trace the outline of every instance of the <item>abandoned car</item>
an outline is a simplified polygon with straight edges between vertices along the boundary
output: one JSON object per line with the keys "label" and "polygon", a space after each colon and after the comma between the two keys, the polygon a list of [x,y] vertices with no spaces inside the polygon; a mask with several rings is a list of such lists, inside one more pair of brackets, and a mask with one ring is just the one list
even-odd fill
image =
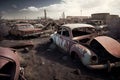
{"label": "abandoned car", "polygon": [[107,36],[102,36],[98,35],[98,34],[95,27],[91,25],[87,24],[79,24],[75,23],[77,24],[65,24],[60,27],[58,31],[51,35],[51,36],[50,40],[54,43],[60,48],[69,53],[74,60],[77,56],[81,62],[87,67],[91,69],[106,69],[111,70],[112,67],[119,67],[120,65],[120,43],[112,38],[111,38]]}
{"label": "abandoned car", "polygon": [[18,80],[20,71],[20,64],[17,53],[9,48],[0,47],[0,80]]}
{"label": "abandoned car", "polygon": [[40,29],[39,28],[35,28],[33,25],[26,23],[20,23],[18,24],[14,24],[16,25],[12,26],[9,32],[9,34],[17,37],[26,37],[35,36],[39,36],[40,34]]}
{"label": "abandoned car", "polygon": [[36,28],[39,28],[41,30],[40,33],[40,37],[47,36],[51,35],[54,31],[52,24],[53,23],[47,23],[45,26],[39,23],[38,24],[34,24],[35,29]]}

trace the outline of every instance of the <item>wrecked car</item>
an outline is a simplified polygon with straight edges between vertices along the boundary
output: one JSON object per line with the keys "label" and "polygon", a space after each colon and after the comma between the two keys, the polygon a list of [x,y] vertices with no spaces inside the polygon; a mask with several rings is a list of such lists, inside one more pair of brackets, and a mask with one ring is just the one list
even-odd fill
{"label": "wrecked car", "polygon": [[33,36],[39,36],[40,35],[40,31],[42,31],[38,28],[36,28],[32,25],[27,23],[21,23],[17,24],[14,24],[16,25],[12,26],[9,32],[9,34],[14,36],[18,38],[21,38]]}
{"label": "wrecked car", "polygon": [[9,48],[0,47],[0,80],[18,80],[20,71],[20,65],[17,53],[14,51],[13,51]]}
{"label": "wrecked car", "polygon": [[114,39],[107,36],[102,36],[98,35],[98,34],[95,27],[91,25],[87,24],[79,24],[75,23],[77,24],[65,24],[60,27],[58,31],[51,35],[51,39],[50,40],[54,43],[60,48],[65,51],[69,53],[73,59],[78,58],[83,64],[84,65],[90,69],[106,69],[111,70],[112,67],[119,67],[120,65],[120,43]]}
{"label": "wrecked car", "polygon": [[53,28],[52,23],[47,23],[45,26],[39,23],[38,24],[34,24],[35,29],[36,28],[39,28],[41,30],[40,33],[40,37],[47,36],[51,35],[54,31]]}

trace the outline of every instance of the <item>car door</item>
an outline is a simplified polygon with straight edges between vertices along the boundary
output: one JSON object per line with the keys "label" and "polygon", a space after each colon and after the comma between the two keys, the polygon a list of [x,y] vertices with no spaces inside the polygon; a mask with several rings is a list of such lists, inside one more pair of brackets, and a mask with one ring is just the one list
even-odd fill
{"label": "car door", "polygon": [[53,38],[52,36],[54,42],[55,42],[56,45],[60,47],[61,41],[60,37],[62,32],[62,28],[61,28],[54,34]]}
{"label": "car door", "polygon": [[70,35],[71,37],[69,28],[63,28],[62,31],[60,38],[60,46],[64,51],[68,52],[70,47],[69,48],[70,42]]}

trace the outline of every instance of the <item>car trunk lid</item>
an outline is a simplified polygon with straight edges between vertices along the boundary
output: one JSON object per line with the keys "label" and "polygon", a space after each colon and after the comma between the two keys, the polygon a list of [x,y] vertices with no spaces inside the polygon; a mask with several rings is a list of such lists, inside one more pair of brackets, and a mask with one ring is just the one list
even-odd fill
{"label": "car trunk lid", "polygon": [[109,53],[115,57],[120,58],[120,43],[117,41],[109,37],[105,36],[100,36],[93,39],[97,40]]}

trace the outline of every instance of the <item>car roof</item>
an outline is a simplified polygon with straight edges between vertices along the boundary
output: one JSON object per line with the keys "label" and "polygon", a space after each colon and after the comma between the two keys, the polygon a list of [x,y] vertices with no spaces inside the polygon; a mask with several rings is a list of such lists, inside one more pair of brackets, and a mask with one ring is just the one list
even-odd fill
{"label": "car roof", "polygon": [[71,23],[73,24],[65,24],[61,26],[68,27],[71,29],[80,28],[88,27],[89,29],[89,27],[92,28],[96,28],[94,26],[87,24],[75,23]]}

